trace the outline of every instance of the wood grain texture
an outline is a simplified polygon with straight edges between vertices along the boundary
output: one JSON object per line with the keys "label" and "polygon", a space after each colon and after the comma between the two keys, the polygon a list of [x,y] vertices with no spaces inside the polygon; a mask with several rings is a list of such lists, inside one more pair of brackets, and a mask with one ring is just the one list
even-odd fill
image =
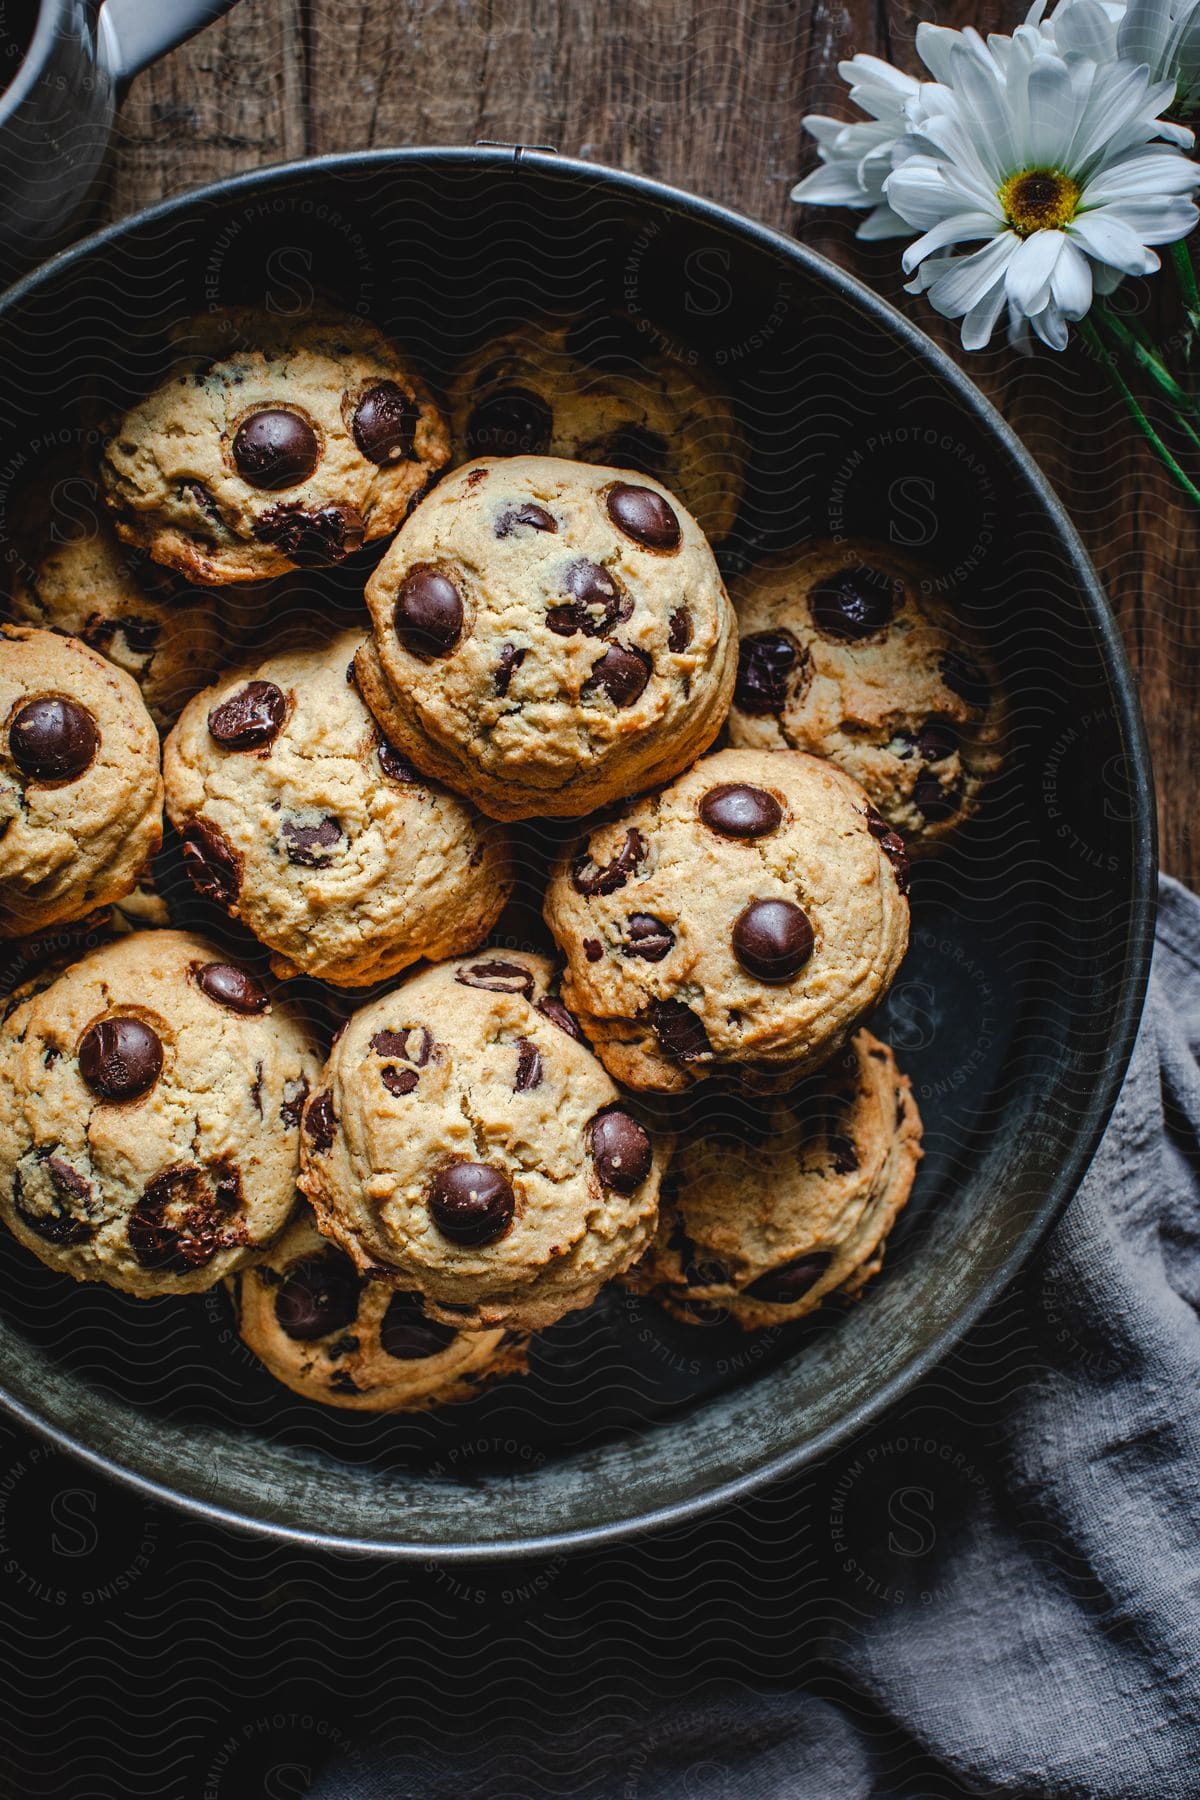
{"label": "wood grain texture", "polygon": [[115,216],[202,181],[292,156],[383,144],[472,142],[480,138],[539,142],[686,186],[788,231],[862,275],[956,354],[1036,455],[1068,507],[1107,587],[1137,673],[1156,765],[1164,866],[1200,886],[1200,846],[1191,794],[1200,770],[1200,629],[1196,520],[1130,428],[1103,375],[1079,348],[1020,361],[1001,348],[968,358],[957,351],[956,334],[901,289],[896,246],[860,247],[842,218],[793,206],[788,190],[814,160],[801,120],[808,111],[849,112],[835,65],[856,51],[874,52],[916,70],[913,41],[918,19],[1009,29],[1022,9],[989,0],[814,0],[746,0],[729,10],[705,0],[615,0],[603,7],[562,0],[243,0],[227,18],[135,82],[121,117],[110,211]]}

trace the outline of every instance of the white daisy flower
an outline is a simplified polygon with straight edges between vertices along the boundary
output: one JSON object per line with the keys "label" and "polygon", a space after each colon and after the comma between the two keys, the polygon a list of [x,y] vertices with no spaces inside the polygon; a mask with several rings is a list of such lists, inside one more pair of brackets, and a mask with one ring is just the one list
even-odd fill
{"label": "white daisy flower", "polygon": [[883,184],[892,171],[894,150],[904,139],[909,128],[904,105],[918,96],[920,83],[882,60],[868,55],[859,55],[839,65],[839,76],[850,85],[850,99],[870,116],[867,120],[850,122],[821,115],[807,115],[802,124],[817,141],[822,166],[792,189],[791,199],[808,204],[844,206],[869,212],[856,234],[863,239],[879,239],[911,235],[911,227],[894,213],[884,198]]}
{"label": "white daisy flower", "polygon": [[[893,211],[924,234],[904,254],[905,271],[920,270],[909,291],[924,292],[942,315],[962,319],[962,343],[968,350],[984,347],[1007,303],[1011,341],[1021,346],[1032,331],[1055,350],[1066,346],[1068,321],[1083,319],[1096,292],[1109,293],[1125,275],[1145,275],[1161,266],[1151,246],[1177,240],[1193,228],[1199,215],[1190,197],[1200,179],[1200,170],[1173,145],[1161,143],[1165,124],[1158,116],[1173,96],[1170,82],[1152,82],[1146,68],[1062,54],[1036,25],[1024,25],[1008,40],[992,40],[984,54],[967,42],[936,45],[946,79],[923,87],[909,120],[917,141],[884,182],[884,194]],[[983,240],[981,248],[962,256],[946,255],[955,245]],[[927,60],[923,26],[918,29],[918,50]]]}
{"label": "white daisy flower", "polygon": [[[1045,0],[1036,0],[1025,22],[1035,25],[1061,52],[1082,54],[1097,62],[1124,61],[1147,66],[1152,81],[1172,81],[1175,90],[1171,110],[1187,116],[1200,110],[1200,0],[1116,0],[1061,0],[1049,18],[1043,18]],[[1170,127],[1161,134],[1185,146],[1191,141],[1183,127]]]}

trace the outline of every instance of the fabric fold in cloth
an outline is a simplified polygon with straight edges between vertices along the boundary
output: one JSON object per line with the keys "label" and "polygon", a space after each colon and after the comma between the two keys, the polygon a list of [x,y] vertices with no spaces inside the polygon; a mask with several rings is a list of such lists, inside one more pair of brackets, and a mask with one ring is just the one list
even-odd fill
{"label": "fabric fold in cloth", "polygon": [[[1109,1128],[1078,1194],[1011,1294],[932,1378],[850,1453],[794,1485],[798,1504],[763,1510],[741,1572],[812,1566],[817,1593],[796,1587],[794,1628],[805,1636],[804,1675],[793,1684],[727,1680],[705,1688],[704,1703],[661,1700],[643,1618],[638,1643],[648,1699],[619,1748],[580,1732],[578,1758],[563,1755],[578,1728],[565,1716],[526,1719],[528,1734],[543,1733],[547,1754],[516,1761],[505,1747],[472,1742],[469,1725],[452,1756],[398,1754],[394,1738],[317,1778],[312,1800],[514,1795],[525,1791],[520,1767],[557,1768],[549,1793],[647,1800],[723,1800],[726,1795],[808,1800],[953,1793],[1096,1800],[1183,1800],[1200,1794],[1200,928],[1200,900],[1164,877],[1150,992],[1131,1066]],[[707,1531],[713,1558],[729,1561],[733,1513],[657,1550],[652,1540],[623,1553],[644,1570],[659,1556],[703,1564]],[[927,1771],[892,1780],[878,1760],[881,1728]],[[609,1632],[589,1678],[620,1637]],[[610,1552],[595,1589],[614,1579]]]}

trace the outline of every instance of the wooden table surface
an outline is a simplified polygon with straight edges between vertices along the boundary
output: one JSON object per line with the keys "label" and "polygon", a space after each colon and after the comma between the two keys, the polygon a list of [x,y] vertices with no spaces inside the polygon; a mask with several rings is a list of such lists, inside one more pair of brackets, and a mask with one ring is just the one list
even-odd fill
{"label": "wooden table surface", "polygon": [[918,20],[1009,30],[1025,9],[1023,0],[752,0],[728,10],[703,0],[493,0],[242,0],[226,18],[136,81],[121,114],[111,208],[114,217],[179,190],[259,165],[309,154],[379,145],[471,143],[481,138],[535,142],[676,183],[788,231],[860,273],[957,354],[1036,455],[1072,512],[1117,612],[1137,677],[1155,759],[1164,867],[1200,887],[1200,834],[1194,826],[1192,788],[1200,763],[1200,605],[1197,601],[1197,519],[1143,447],[1098,370],[1076,351],[1021,361],[1002,348],[966,358],[954,333],[900,287],[897,246],[859,247],[842,216],[797,208],[787,195],[814,157],[800,120],[809,110],[848,114],[836,64],[857,51],[873,52],[916,71],[913,40]]}

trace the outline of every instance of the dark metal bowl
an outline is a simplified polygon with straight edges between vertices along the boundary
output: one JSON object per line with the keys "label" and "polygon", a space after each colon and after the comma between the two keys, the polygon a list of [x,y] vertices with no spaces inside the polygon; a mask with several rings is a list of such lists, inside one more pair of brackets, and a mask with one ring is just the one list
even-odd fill
{"label": "dark metal bowl", "polygon": [[945,570],[944,594],[988,634],[1014,697],[1009,766],[958,849],[917,874],[911,955],[877,1025],[912,1073],[928,1129],[928,1154],[880,1278],[854,1310],[821,1315],[809,1328],[746,1338],[728,1326],[682,1328],[616,1288],[539,1342],[532,1375],[434,1419],[372,1419],[331,1413],[288,1396],[239,1347],[222,1295],[144,1303],[55,1277],[10,1242],[3,1247],[3,1403],[15,1416],[112,1476],[210,1518],[305,1542],[409,1556],[513,1555],[597,1541],[698,1512],[831,1450],[926,1371],[999,1291],[1072,1195],[1106,1123],[1133,1043],[1152,947],[1154,848],[1151,778],[1129,670],[1106,602],[1073,530],[1027,452],[965,377],[922,333],[844,273],[786,239],[710,204],[625,174],[527,151],[451,149],[367,152],[254,173],[155,207],[62,255],[0,300],[0,499],[46,441],[77,438],[78,407],[102,407],[147,384],[163,365],[163,327],[183,313],[246,298],[300,312],[324,289],[406,341],[435,379],[484,334],[546,305],[623,307],[654,341],[696,347],[737,401],[752,445],[747,497],[725,567],[815,534],[887,538]]}

